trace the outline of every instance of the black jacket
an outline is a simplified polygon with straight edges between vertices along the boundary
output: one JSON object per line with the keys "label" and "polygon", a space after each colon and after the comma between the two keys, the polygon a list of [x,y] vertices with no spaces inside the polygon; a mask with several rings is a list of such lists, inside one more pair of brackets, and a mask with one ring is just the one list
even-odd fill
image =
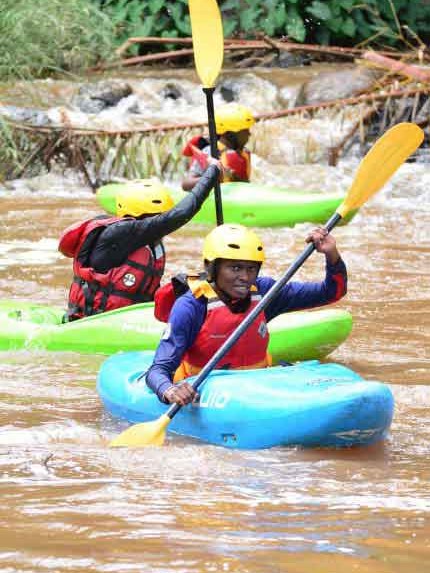
{"label": "black jacket", "polygon": [[171,209],[163,213],[141,219],[127,219],[116,222],[100,230],[97,238],[88,237],[80,250],[79,259],[84,265],[92,267],[98,272],[104,273],[114,267],[120,266],[124,262],[128,255],[140,247],[146,245],[152,245],[158,242],[165,236],[175,231],[187,223],[197,213],[213,187],[219,174],[218,168],[214,165],[209,165],[205,172],[193,189],[176,205]]}

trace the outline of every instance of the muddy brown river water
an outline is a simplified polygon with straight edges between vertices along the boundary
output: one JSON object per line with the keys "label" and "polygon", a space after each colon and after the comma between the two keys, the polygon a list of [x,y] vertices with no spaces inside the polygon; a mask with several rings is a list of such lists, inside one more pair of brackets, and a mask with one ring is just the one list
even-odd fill
{"label": "muddy brown river water", "polygon": [[[0,353],[0,570],[4,573],[30,572],[136,572],[339,573],[424,573],[430,570],[430,166],[423,164],[405,164],[381,193],[369,202],[349,225],[334,232],[349,270],[349,293],[339,306],[353,312],[353,334],[329,359],[347,365],[365,376],[389,383],[397,403],[389,440],[370,448],[341,451],[281,448],[259,451],[233,451],[171,436],[164,447],[133,451],[112,451],[105,443],[121,426],[104,412],[95,390],[95,376],[104,356],[21,351]],[[76,181],[50,177],[19,183],[11,193],[0,189],[0,297],[64,305],[72,264],[55,251],[59,234],[67,224],[99,212],[93,196]],[[264,272],[276,275],[301,251],[308,224],[291,229],[260,230],[269,256]],[[204,228],[188,226],[167,239],[168,275],[184,268],[184,260],[198,260]],[[353,158],[334,168],[311,165],[299,168],[303,183],[318,181],[323,189],[348,187],[358,162]],[[321,275],[322,259],[315,254],[300,272],[301,279],[315,279]],[[297,166],[289,173],[297,177]]]}

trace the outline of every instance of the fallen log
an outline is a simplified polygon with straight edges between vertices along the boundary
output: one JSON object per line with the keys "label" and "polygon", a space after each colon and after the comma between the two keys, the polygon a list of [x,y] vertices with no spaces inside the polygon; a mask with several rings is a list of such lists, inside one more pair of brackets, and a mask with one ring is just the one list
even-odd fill
{"label": "fallen log", "polygon": [[[306,44],[291,42],[286,38],[270,38],[264,35],[261,39],[255,39],[249,40],[237,38],[225,38],[224,42],[225,46],[240,45],[245,48],[250,49],[268,48],[268,43],[272,48],[296,51],[310,51],[328,53],[335,55],[354,56],[358,56],[369,50],[362,48],[355,48],[332,46],[324,46],[316,44]],[[146,37],[130,37],[115,51],[118,55],[122,54],[127,48],[134,44],[158,44],[165,45],[167,44],[192,46],[192,37],[179,38],[171,37],[158,37],[148,36]],[[384,55],[401,58],[413,54],[413,51],[405,52],[401,52],[393,50],[383,50],[376,52]]]}
{"label": "fallen log", "polygon": [[420,67],[413,64],[408,64],[404,62],[396,60],[373,51],[367,51],[362,55],[363,59],[372,63],[377,67],[417,80],[424,83],[430,82],[430,70],[425,70]]}
{"label": "fallen log", "polygon": [[[228,52],[239,50],[257,50],[261,49],[283,51],[295,51],[318,54],[337,56],[352,60],[357,57],[362,57],[370,51],[364,49],[294,43],[283,38],[277,39],[265,36],[261,39],[246,40],[230,38],[226,38],[224,42],[224,50]],[[96,71],[108,69],[119,66],[128,66],[193,55],[192,38],[161,38],[149,36],[147,37],[131,37],[115,51],[116,56],[121,56],[131,46],[137,44],[146,44],[177,45],[190,46],[190,49],[171,50],[127,58],[112,62],[100,64],[89,71]],[[384,50],[372,53],[391,58],[409,58],[414,57],[419,59],[415,52],[400,52]],[[420,57],[427,57],[421,48]]]}
{"label": "fallen log", "polygon": [[302,113],[339,106],[353,105],[361,103],[384,100],[391,98],[397,98],[408,97],[422,93],[429,93],[429,87],[422,87],[424,88],[419,88],[400,90],[386,91],[378,93],[362,94],[358,96],[327,101],[316,104],[310,104],[282,110],[275,112],[264,113],[256,116],[256,120],[263,120],[274,119],[287,116],[296,113]]}
{"label": "fallen log", "polygon": [[137,56],[97,65],[88,71],[98,71],[116,68],[120,66],[128,66],[168,59],[173,58],[177,58],[185,56],[189,56],[193,54],[193,49],[187,49],[189,48],[180,50],[160,52],[162,53],[149,54],[142,56]]}

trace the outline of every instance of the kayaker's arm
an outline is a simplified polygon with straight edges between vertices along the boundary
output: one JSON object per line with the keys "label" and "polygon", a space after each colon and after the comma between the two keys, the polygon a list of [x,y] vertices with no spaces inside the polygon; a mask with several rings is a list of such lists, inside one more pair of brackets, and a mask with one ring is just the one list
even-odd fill
{"label": "kayaker's arm", "polygon": [[209,194],[219,176],[220,172],[216,164],[210,164],[198,183],[189,194],[170,210],[160,214],[140,219],[125,219],[110,225],[101,233],[91,251],[88,265],[103,273],[122,264],[130,253],[143,246],[157,243],[165,236],[175,231],[188,222],[198,211]]}
{"label": "kayaker's arm", "polygon": [[182,189],[185,191],[191,191],[194,187],[200,180],[202,176],[196,176],[191,174],[187,174],[184,178],[181,185],[182,185]]}
{"label": "kayaker's arm", "polygon": [[149,238],[149,242],[156,242],[166,235],[175,231],[187,223],[198,212],[220,175],[221,171],[214,163],[209,166],[193,188],[177,205],[168,211],[144,220],[148,223],[145,233]]}
{"label": "kayaker's arm", "polygon": [[[318,307],[333,303],[343,297],[347,291],[347,272],[345,264],[340,257],[335,264],[332,264],[326,259],[326,276],[324,280],[320,282],[288,282],[273,302],[268,307],[265,312],[268,321],[285,312]],[[266,277],[257,278],[257,285],[260,293],[264,295],[270,288],[276,280]]]}
{"label": "kayaker's arm", "polygon": [[161,402],[169,402],[165,398],[166,392],[174,390],[173,378],[187,349],[191,347],[200,330],[206,316],[206,300],[202,298],[197,299],[190,293],[186,293],[177,300],[172,308],[165,332],[161,339],[155,354],[154,360],[146,375],[146,383],[157,395]]}

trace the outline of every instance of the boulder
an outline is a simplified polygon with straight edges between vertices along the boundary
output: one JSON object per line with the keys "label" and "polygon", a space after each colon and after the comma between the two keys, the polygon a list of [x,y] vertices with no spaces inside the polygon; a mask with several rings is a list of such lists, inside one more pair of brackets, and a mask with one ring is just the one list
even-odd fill
{"label": "boulder", "polygon": [[131,86],[126,82],[119,80],[107,80],[91,84],[91,83],[82,85],[72,100],[73,106],[86,113],[98,113],[108,108],[116,106],[120,100],[129,96],[132,92]]}
{"label": "boulder", "polygon": [[306,104],[316,104],[336,99],[352,97],[360,92],[369,90],[376,80],[381,75],[378,71],[360,67],[354,67],[330,72],[322,72],[307,82],[304,87],[304,99]]}

